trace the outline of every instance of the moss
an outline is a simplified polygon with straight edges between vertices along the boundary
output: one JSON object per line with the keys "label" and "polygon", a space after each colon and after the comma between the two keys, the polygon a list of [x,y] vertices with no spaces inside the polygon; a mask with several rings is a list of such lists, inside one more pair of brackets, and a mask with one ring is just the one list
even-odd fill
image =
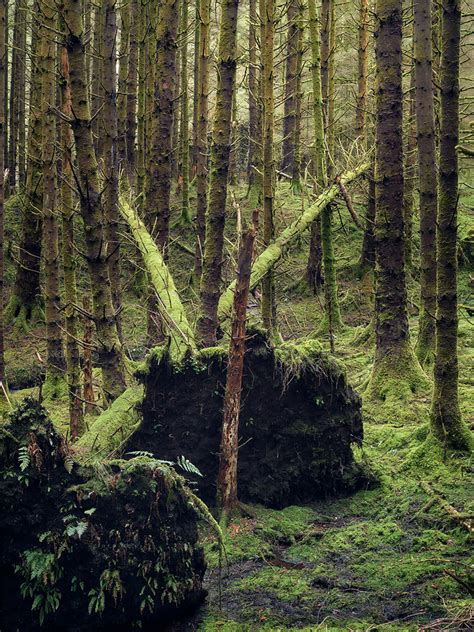
{"label": "moss", "polygon": [[68,387],[67,382],[63,374],[55,371],[47,371],[45,381],[43,387],[43,395],[46,400],[60,400],[68,396]]}
{"label": "moss", "polygon": [[389,353],[378,359],[374,363],[367,388],[364,394],[363,407],[366,414],[374,421],[397,421],[418,422],[422,419],[426,419],[427,411],[426,403],[430,392],[430,381],[419,364],[408,342],[400,348]]}
{"label": "moss", "polygon": [[117,453],[129,437],[140,426],[141,418],[138,408],[143,398],[143,387],[136,385],[129,388],[113,402],[111,406],[95,419],[89,429],[78,441],[75,446],[78,456],[85,458],[93,455]]}
{"label": "moss", "polygon": [[276,359],[285,373],[299,377],[307,371],[316,375],[321,374],[328,375],[335,380],[345,377],[345,372],[344,365],[322,349],[321,343],[317,340],[308,338],[301,340],[284,342],[275,347],[274,351]]}

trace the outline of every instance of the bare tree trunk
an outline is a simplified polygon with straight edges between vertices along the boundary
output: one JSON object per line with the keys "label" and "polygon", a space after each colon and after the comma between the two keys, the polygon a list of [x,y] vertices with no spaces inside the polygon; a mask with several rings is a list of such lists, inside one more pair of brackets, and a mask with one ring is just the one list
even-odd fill
{"label": "bare tree trunk", "polygon": [[131,17],[129,37],[129,41],[128,68],[126,86],[126,127],[125,131],[126,137],[126,173],[131,187],[135,189],[137,164],[136,155],[137,117],[137,88],[138,66],[138,41],[139,5],[138,0],[131,0]]}
{"label": "bare tree trunk", "polygon": [[[93,384],[93,376],[92,353],[94,341],[94,331],[93,322],[87,316],[84,320],[83,359],[83,398],[85,402],[85,413],[90,414],[96,412],[94,391]],[[86,293],[83,297],[83,308],[85,312],[90,312],[91,308],[91,304],[89,296]]]}
{"label": "bare tree trunk", "polygon": [[229,163],[231,131],[232,106],[237,60],[237,48],[236,44],[237,26],[238,0],[224,0],[222,7],[219,42],[218,69],[218,76],[210,161],[209,200],[206,218],[206,229],[201,287],[201,305],[202,313],[198,322],[198,330],[203,346],[213,346],[217,339],[217,310],[220,292],[227,193],[227,180]]}
{"label": "bare tree trunk", "polygon": [[180,94],[181,106],[180,133],[180,150],[181,204],[181,220],[186,223],[191,223],[189,196],[189,159],[190,155],[189,146],[189,105],[188,82],[188,0],[182,0],[181,5],[181,20],[180,37],[182,38],[181,53],[181,74],[180,78],[181,86]]}
{"label": "bare tree trunk", "polygon": [[257,0],[249,0],[249,67],[248,71],[249,109],[249,143],[247,173],[249,191],[248,195],[250,207],[255,209],[261,205],[262,190],[262,115],[262,105],[260,95],[260,90],[259,69],[257,57],[257,26],[259,18],[257,12]]}
{"label": "bare tree trunk", "polygon": [[222,433],[220,447],[220,458],[217,489],[217,502],[223,516],[227,517],[236,506],[238,486],[237,477],[238,453],[238,439],[242,383],[245,349],[247,303],[254,244],[257,228],[258,210],[253,212],[253,227],[248,230],[242,238],[239,255],[238,269],[234,302],[234,312],[227,370],[226,387],[224,400]]}
{"label": "bare tree trunk", "polygon": [[459,135],[459,67],[461,12],[459,0],[442,0],[442,42],[440,76],[441,107],[439,193],[437,245],[437,299],[436,322],[436,344],[434,374],[434,386],[431,415],[431,428],[434,435],[447,447],[462,450],[469,450],[473,445],[472,435],[462,419],[459,406],[458,385],[458,362],[457,339],[458,332],[457,295],[457,217],[458,195],[458,158],[456,148]]}
{"label": "bare tree trunk", "polygon": [[356,137],[365,138],[366,134],[366,119],[368,86],[369,32],[369,0],[360,0],[358,34],[358,89],[356,111]]}

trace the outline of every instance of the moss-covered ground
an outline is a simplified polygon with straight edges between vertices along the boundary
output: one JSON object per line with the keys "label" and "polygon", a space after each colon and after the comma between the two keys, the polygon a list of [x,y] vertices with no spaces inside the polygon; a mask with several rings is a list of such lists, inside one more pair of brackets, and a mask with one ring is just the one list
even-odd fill
{"label": "moss-covered ground", "polygon": [[[217,541],[204,531],[203,538],[210,568],[207,575],[208,605],[183,627],[206,631],[303,630],[473,630],[474,616],[469,590],[473,591],[473,561],[468,532],[432,499],[422,482],[468,518],[474,516],[473,465],[469,457],[445,455],[427,443],[429,392],[420,392],[392,408],[388,418],[381,419],[364,401],[365,438],[363,448],[357,449],[356,458],[363,461],[374,483],[349,498],[328,499],[307,507],[288,507],[281,512],[253,506],[244,508],[243,516],[231,522],[225,536],[227,554],[220,571]],[[333,214],[340,304],[345,326],[335,337],[335,356],[345,365],[352,385],[363,394],[368,381],[373,357],[373,342],[366,328],[371,319],[373,294],[371,278],[360,278],[358,264],[362,235],[342,206]],[[303,294],[298,283],[305,269],[308,239],[306,234],[276,268],[279,327],[284,340],[315,334],[323,316],[323,297]],[[44,330],[35,328],[28,337],[8,330],[7,370],[20,387],[29,381],[29,387],[11,393],[13,401],[39,389],[30,380],[41,372],[37,352],[44,357]],[[146,335],[145,298],[138,293],[143,274],[133,263],[137,258],[126,255],[130,261],[123,321],[127,353],[130,358],[141,358]],[[171,268],[191,320],[197,315],[197,292],[191,281],[192,251],[192,228],[176,223],[173,229]],[[460,308],[460,403],[466,422],[472,427],[474,421],[472,312]],[[459,302],[465,307],[472,299],[472,272],[468,259],[473,255],[474,215],[474,195],[463,194],[460,206],[460,253]],[[287,185],[280,185],[276,202],[277,230],[300,212],[304,201],[291,195]],[[419,287],[417,281],[417,245],[415,236],[413,268],[409,275],[408,290],[412,341],[416,340]],[[235,207],[229,206],[226,276],[231,280],[235,269]],[[54,421],[64,430],[67,426],[67,401],[46,402]],[[364,187],[360,185],[354,202],[363,217]],[[244,187],[235,191],[245,217]],[[329,348],[328,338],[319,337],[323,347]],[[100,389],[100,379],[97,375],[97,393]]]}

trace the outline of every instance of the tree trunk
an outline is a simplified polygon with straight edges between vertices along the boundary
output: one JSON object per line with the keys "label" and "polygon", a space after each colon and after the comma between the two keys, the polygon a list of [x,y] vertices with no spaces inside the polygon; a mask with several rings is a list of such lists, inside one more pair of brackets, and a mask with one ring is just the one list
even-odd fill
{"label": "tree trunk", "polygon": [[[376,165],[375,169],[376,209],[375,241],[376,247],[376,286],[375,305],[376,327],[376,346],[374,363],[366,395],[366,401],[380,404],[384,407],[408,398],[416,391],[427,386],[427,381],[410,346],[404,256],[403,179],[402,96],[401,52],[402,32],[402,0],[378,0],[376,10]],[[389,413],[389,408],[381,408],[383,414]]]}
{"label": "tree trunk", "polygon": [[71,87],[71,102],[74,118],[71,124],[74,134],[77,157],[78,177],[81,211],[84,224],[88,266],[91,278],[94,320],[97,332],[98,350],[98,363],[102,370],[105,401],[112,401],[125,389],[124,368],[121,346],[118,336],[110,286],[104,241],[103,211],[101,203],[101,192],[98,174],[98,167],[94,152],[89,101],[87,91],[84,46],[84,33],[82,15],[82,3],[78,3],[74,0],[64,0],[62,10],[67,29],[66,46],[69,55]]}
{"label": "tree trunk", "polygon": [[[274,120],[274,61],[275,5],[274,0],[260,0],[261,34],[262,49],[261,54],[261,71],[263,110],[263,235],[264,245],[268,246],[274,238],[274,213],[273,208],[275,169],[273,146]],[[262,281],[262,299],[261,304],[263,325],[269,333],[274,333],[276,329],[276,309],[273,270],[270,269]]]}
{"label": "tree trunk", "polygon": [[178,293],[163,257],[161,251],[141,220],[128,204],[123,200],[120,208],[123,219],[127,222],[133,238],[141,254],[146,268],[150,278],[150,282],[157,296],[157,308],[160,313],[161,319],[165,325],[169,336],[170,355],[177,361],[181,360],[189,350],[195,349],[194,333],[189,323]]}
{"label": "tree trunk", "polygon": [[[72,441],[76,439],[84,432],[83,406],[81,392],[81,376],[80,355],[78,341],[78,321],[75,306],[77,302],[77,295],[76,274],[74,256],[74,213],[72,159],[73,133],[67,121],[61,120],[61,137],[62,153],[61,168],[62,172],[61,189],[62,219],[62,251],[64,282],[66,343],[65,349],[69,403],[70,434]],[[69,63],[66,49],[62,46],[60,56],[60,76],[61,110],[65,117],[71,118],[71,99],[69,81]]]}
{"label": "tree trunk", "polygon": [[121,23],[120,34],[119,64],[118,79],[117,108],[117,158],[119,167],[123,172],[127,173],[126,137],[127,113],[127,80],[129,65],[130,37],[131,3],[128,1],[122,4],[120,10],[120,19]]}
{"label": "tree trunk", "polygon": [[[172,175],[172,153],[173,115],[175,96],[177,39],[179,18],[179,0],[167,0],[159,6],[156,36],[155,88],[151,135],[151,143],[147,173],[146,217],[153,236],[162,254],[164,261],[168,261],[169,222],[170,214],[170,198]],[[163,340],[162,323],[155,318],[159,312],[152,296],[149,305],[148,332],[149,345],[155,344]]]}
{"label": "tree trunk", "polygon": [[[29,323],[40,319],[44,316],[41,309],[40,268],[42,224],[41,217],[43,189],[42,157],[41,106],[41,79],[38,64],[33,63],[31,73],[31,79],[27,166],[27,179],[24,193],[21,197],[22,212],[21,233],[14,288],[5,313],[6,322],[13,322],[17,329],[26,331]],[[38,6],[35,1],[32,11],[32,59],[37,59],[39,50],[38,15]]]}
{"label": "tree trunk", "polygon": [[472,436],[462,419],[459,407],[458,390],[458,370],[457,337],[458,322],[457,307],[457,217],[458,195],[458,158],[456,149],[459,133],[459,63],[461,12],[459,0],[442,0],[442,43],[440,77],[441,107],[441,122],[437,250],[437,299],[436,322],[436,344],[434,374],[434,388],[431,415],[431,428],[434,435],[449,448],[466,450],[473,445]]}
{"label": "tree trunk", "polygon": [[[94,344],[94,328],[91,319],[85,317],[84,322],[83,357],[83,397],[85,404],[85,414],[91,414],[96,411],[94,390],[93,383],[93,376],[92,355]],[[91,308],[91,302],[88,294],[84,294],[83,299],[83,308],[85,312],[90,312]]]}
{"label": "tree trunk", "polygon": [[138,36],[138,84],[137,107],[137,153],[136,157],[137,173],[137,180],[136,191],[139,201],[139,207],[143,208],[143,200],[145,192],[146,134],[146,110],[147,100],[146,96],[147,76],[151,68],[151,64],[147,63],[148,59],[148,41],[147,0],[138,0],[138,17],[139,21]]}
{"label": "tree trunk", "polygon": [[104,217],[106,229],[108,272],[111,286],[113,308],[116,314],[117,330],[121,338],[121,320],[120,316],[121,304],[120,253],[120,242],[118,232],[118,185],[117,140],[116,61],[117,23],[116,16],[116,0],[105,0],[104,11],[104,39],[102,45],[103,56],[102,61],[102,69],[103,75],[101,83],[104,96],[102,121],[104,125],[100,130],[103,153],[103,167],[104,179],[102,195],[104,199]]}
{"label": "tree trunk", "polygon": [[[335,119],[334,115],[335,109],[335,63],[334,58],[336,43],[335,20],[335,0],[323,1],[323,7],[325,12],[322,17],[323,32],[328,29],[329,33],[322,33],[321,41],[328,44],[327,57],[325,60],[326,50],[323,57],[326,68],[324,73],[326,77],[324,81],[322,74],[323,101],[326,105],[326,128],[325,132],[327,151],[327,171],[329,182],[334,178],[334,159]],[[325,312],[320,328],[320,332],[324,333],[328,332],[332,351],[334,346],[334,339],[333,334],[342,327],[342,322],[337,293],[338,295],[332,232],[332,207],[329,203],[321,212],[321,235],[322,255],[324,271]]]}
{"label": "tree trunk", "polygon": [[283,126],[283,136],[281,170],[292,176],[292,184],[297,192],[300,185],[299,180],[299,169],[298,158],[299,148],[297,143],[299,135],[301,108],[301,93],[300,89],[301,81],[302,55],[302,5],[300,0],[290,0],[287,11],[287,36],[286,59],[285,92]]}
{"label": "tree trunk", "polygon": [[[102,122],[103,88],[102,84],[103,70],[103,49],[104,33],[105,5],[101,2],[95,5],[94,12],[93,55],[92,59],[91,106],[92,119],[91,123],[96,154],[96,160],[100,163],[103,155],[102,138],[101,132],[103,127]],[[90,33],[87,37],[93,37]],[[89,86],[89,82],[85,85]]]}
{"label": "tree trunk", "polygon": [[436,296],[436,224],[437,202],[437,163],[435,137],[434,104],[432,62],[432,27],[431,4],[430,0],[414,0],[414,36],[416,103],[416,115],[420,205],[420,306],[419,331],[416,350],[419,361],[423,364],[431,364],[434,358]]}
{"label": "tree trunk", "polygon": [[56,119],[53,110],[56,104],[55,75],[55,63],[57,56],[56,45],[51,35],[56,26],[56,10],[41,0],[40,5],[40,50],[39,63],[42,82],[41,101],[42,136],[43,190],[43,232],[44,288],[47,346],[47,356],[46,377],[44,391],[45,396],[54,399],[59,398],[65,394],[65,360],[63,346],[60,301],[59,268],[59,240],[56,193],[57,182],[56,175],[56,153],[55,149],[56,133]]}
{"label": "tree trunk", "polygon": [[405,237],[405,265],[408,270],[412,267],[413,235],[413,221],[417,157],[416,136],[415,105],[415,70],[413,62],[410,62],[411,69],[410,74],[410,84],[409,93],[405,109],[405,132],[406,136],[405,140],[404,163],[404,186],[403,209]]}
{"label": "tree trunk", "polygon": [[217,503],[224,517],[228,516],[237,504],[237,495],[238,487],[237,476],[240,405],[245,351],[246,323],[247,305],[254,244],[257,230],[258,211],[254,210],[253,215],[253,227],[246,232],[242,239],[240,248],[236,286],[234,297],[234,312],[229,353],[223,411],[223,422],[220,446],[220,457],[217,488]]}
{"label": "tree trunk", "polygon": [[182,0],[181,5],[181,20],[180,37],[182,38],[181,53],[181,74],[180,78],[181,84],[181,96],[180,143],[181,189],[181,220],[186,223],[191,223],[189,199],[189,112],[188,77],[188,0]]}
{"label": "tree trunk", "polygon": [[138,61],[138,42],[139,4],[138,0],[131,0],[131,16],[129,37],[128,68],[126,86],[126,126],[125,130],[126,136],[126,172],[130,185],[134,190],[136,181],[136,147],[135,147],[137,131],[137,85],[138,69],[137,65]]}
{"label": "tree trunk", "polygon": [[366,217],[366,227],[364,232],[361,255],[360,264],[361,271],[363,274],[374,269],[375,263],[375,238],[374,234],[375,212],[375,180],[374,165],[372,165],[368,174],[368,195]]}
{"label": "tree trunk", "polygon": [[210,51],[209,47],[210,27],[210,0],[199,0],[199,15],[200,19],[199,30],[199,50],[197,86],[198,90],[197,99],[196,163],[196,241],[194,271],[195,278],[200,284],[202,272],[202,261],[205,238],[208,183],[208,105],[209,83],[209,61]]}
{"label": "tree trunk", "polygon": [[217,90],[211,149],[209,187],[209,201],[206,218],[206,227],[201,288],[201,305],[202,313],[198,322],[198,331],[203,346],[213,346],[217,340],[217,311],[220,292],[227,193],[227,181],[230,150],[232,105],[237,59],[236,35],[237,31],[238,0],[224,0],[222,7],[219,42]]}
{"label": "tree trunk", "polygon": [[366,132],[366,118],[368,87],[369,33],[369,0],[360,0],[358,34],[358,88],[356,110],[356,126],[355,128],[356,136],[365,140]]}
{"label": "tree trunk", "polygon": [[8,0],[0,0],[0,173],[2,176],[0,179],[0,391],[0,408],[4,408],[5,398],[3,390],[7,388],[5,373],[4,342],[4,319],[3,315],[4,293],[4,202],[5,192],[4,179],[3,175],[5,166],[5,145],[6,141],[5,118],[5,76],[7,61],[7,8]]}
{"label": "tree trunk", "polygon": [[258,22],[257,5],[257,0],[249,0],[249,66],[248,71],[249,125],[249,144],[247,170],[248,184],[249,189],[248,196],[250,208],[256,208],[260,206],[262,194],[262,123],[261,119],[262,105],[260,97],[260,85],[258,68],[257,63],[257,26]]}

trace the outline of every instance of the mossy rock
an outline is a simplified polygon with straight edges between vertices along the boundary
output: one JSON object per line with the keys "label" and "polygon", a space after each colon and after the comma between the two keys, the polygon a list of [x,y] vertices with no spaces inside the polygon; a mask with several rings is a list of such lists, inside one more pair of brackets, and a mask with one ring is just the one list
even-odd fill
{"label": "mossy rock", "polygon": [[90,466],[78,465],[73,459],[64,439],[56,433],[43,408],[32,399],[27,399],[13,412],[11,422],[0,428],[0,487],[2,502],[0,529],[0,563],[2,575],[0,628],[7,630],[37,630],[42,624],[52,630],[129,629],[136,625],[152,629],[200,605],[205,595],[201,582],[205,569],[203,552],[198,543],[197,514],[183,478],[162,462],[142,456],[126,461],[116,460]]}
{"label": "mossy rock", "polygon": [[[238,474],[239,498],[245,502],[255,502],[275,507],[304,502],[340,492],[352,491],[361,481],[361,472],[354,464],[351,445],[362,441],[362,422],[359,395],[349,386],[343,366],[323,351],[317,341],[288,342],[272,347],[260,334],[252,334],[245,359],[240,426],[239,470]],[[163,459],[174,461],[183,456],[200,469],[204,476],[197,479],[200,494],[206,502],[212,503],[215,498],[227,355],[224,349],[217,347],[194,354],[177,367],[172,365],[163,354],[152,355],[142,375],[145,387],[145,395],[141,408],[143,419],[123,447],[124,452],[146,450]]]}

